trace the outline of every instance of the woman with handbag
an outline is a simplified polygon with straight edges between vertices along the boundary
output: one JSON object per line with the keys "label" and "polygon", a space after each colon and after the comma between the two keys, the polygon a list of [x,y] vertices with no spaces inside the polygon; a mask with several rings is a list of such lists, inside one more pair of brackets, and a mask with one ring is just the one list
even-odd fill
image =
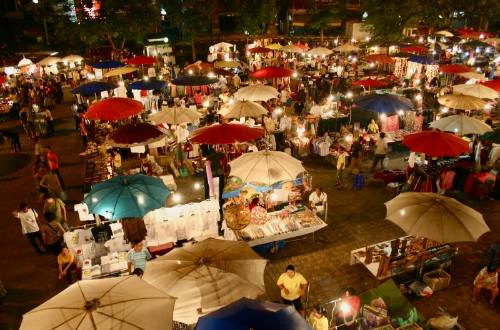
{"label": "woman with handbag", "polygon": [[61,248],[65,231],[61,225],[57,220],[55,215],[51,212],[45,212],[44,215],[45,221],[41,224],[41,228],[42,238],[45,245],[46,250],[50,252],[55,255],[57,255],[61,252]]}

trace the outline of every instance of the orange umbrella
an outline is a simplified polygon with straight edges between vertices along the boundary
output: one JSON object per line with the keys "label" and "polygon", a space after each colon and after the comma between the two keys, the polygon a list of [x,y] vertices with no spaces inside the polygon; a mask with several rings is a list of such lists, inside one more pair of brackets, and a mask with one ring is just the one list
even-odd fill
{"label": "orange umbrella", "polygon": [[393,58],[387,55],[383,54],[373,54],[365,57],[366,61],[371,62],[376,62],[382,64],[392,64],[396,61]]}

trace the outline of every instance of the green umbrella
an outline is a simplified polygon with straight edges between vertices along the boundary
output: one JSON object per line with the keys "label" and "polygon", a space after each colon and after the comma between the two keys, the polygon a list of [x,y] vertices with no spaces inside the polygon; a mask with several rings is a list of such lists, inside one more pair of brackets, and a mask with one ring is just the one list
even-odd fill
{"label": "green umbrella", "polygon": [[170,192],[161,179],[140,174],[128,176],[116,176],[109,180],[93,185],[90,191],[84,199],[89,208],[90,213],[98,214],[111,220],[116,220],[126,218],[142,217],[148,212],[164,206],[166,199]]}
{"label": "green umbrella", "polygon": [[500,128],[498,128],[493,131],[489,132],[488,132],[484,134],[479,138],[484,141],[489,141],[495,143],[500,143]]}

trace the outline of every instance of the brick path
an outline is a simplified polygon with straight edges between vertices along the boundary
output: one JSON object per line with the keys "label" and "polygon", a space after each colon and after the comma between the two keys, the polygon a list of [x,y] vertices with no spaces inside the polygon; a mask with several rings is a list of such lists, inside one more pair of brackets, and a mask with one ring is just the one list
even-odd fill
{"label": "brick path", "polygon": [[[307,161],[306,165],[312,174],[315,185],[321,184],[329,197],[329,226],[317,234],[315,243],[311,239],[287,243],[286,249],[274,255],[265,255],[270,261],[266,270],[265,278],[268,300],[279,300],[279,293],[274,283],[287,264],[295,264],[311,283],[310,303],[325,302],[339,296],[341,288],[352,287],[361,292],[377,285],[377,281],[360,265],[349,266],[349,252],[355,248],[404,235],[400,228],[385,220],[384,202],[393,197],[381,182],[368,180],[366,188],[361,191],[354,191],[349,188],[341,192],[334,188],[334,171],[327,166],[322,166],[320,161]],[[31,166],[25,166],[14,173],[0,177],[0,208],[5,216],[0,223],[0,230],[3,246],[0,250],[0,278],[10,293],[0,309],[0,329],[17,329],[22,314],[64,289],[57,279],[56,264],[54,256],[37,256],[21,233],[19,224],[10,216],[10,212],[17,206],[20,200],[36,201],[31,174]],[[443,307],[453,315],[458,315],[461,323],[469,330],[483,329],[498,330],[500,305],[494,310],[488,307],[485,298],[476,305],[470,303],[471,283],[476,273],[486,261],[485,252],[489,244],[498,240],[500,229],[500,202],[487,200],[481,202],[471,201],[470,205],[482,212],[492,231],[481,238],[478,243],[459,244],[461,254],[454,260],[451,287],[439,292],[429,299],[414,301],[415,305],[424,316],[431,317],[439,305]],[[73,122],[68,105],[58,107],[54,113],[57,120],[55,137],[44,139],[43,144],[51,144],[61,158],[62,172],[68,188],[67,192],[70,200],[79,201],[82,197],[80,188],[82,169],[78,154],[82,149],[81,141],[73,128]],[[4,144],[0,148],[0,162],[9,158],[8,146]],[[188,185],[192,180],[177,180],[183,191],[189,191]],[[9,122],[0,124],[1,129],[18,123]],[[24,135],[22,139],[23,146],[29,145]],[[32,149],[26,149],[25,154],[32,154]],[[70,211],[71,217],[75,220],[75,213]],[[199,197],[193,192],[193,198]]]}

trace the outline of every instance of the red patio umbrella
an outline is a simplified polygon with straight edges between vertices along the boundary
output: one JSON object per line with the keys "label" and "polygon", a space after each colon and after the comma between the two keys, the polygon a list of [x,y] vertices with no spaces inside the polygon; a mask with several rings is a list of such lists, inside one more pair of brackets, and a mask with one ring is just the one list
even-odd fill
{"label": "red patio umbrella", "polygon": [[429,49],[423,46],[417,45],[412,45],[404,47],[403,47],[399,50],[402,52],[410,53],[423,54],[429,52]]}
{"label": "red patio umbrella", "polygon": [[457,31],[460,37],[465,38],[479,38],[482,36],[481,35],[485,38],[491,37],[494,36],[490,33],[483,31],[477,31],[473,29],[467,28],[463,28],[458,30]]}
{"label": "red patio umbrella", "polygon": [[156,58],[142,55],[140,55],[135,57],[127,59],[124,61],[128,64],[137,65],[149,65],[154,64],[157,62]]}
{"label": "red patio umbrella", "polygon": [[251,72],[250,75],[252,78],[259,79],[269,79],[280,78],[289,77],[292,75],[293,71],[290,69],[283,67],[277,67],[269,66],[271,67],[266,67],[256,71]]}
{"label": "red patio umbrella", "polygon": [[387,55],[383,54],[371,54],[373,55],[368,55],[365,57],[366,61],[371,62],[376,62],[382,64],[391,64],[395,62],[395,60],[391,57]]}
{"label": "red patio umbrella", "polygon": [[500,92],[500,79],[497,79],[495,80],[488,81],[482,82],[479,83],[481,84],[497,91],[498,92]]}
{"label": "red patio umbrella", "polygon": [[298,47],[304,50],[305,51],[309,50],[309,48],[306,44],[302,44],[299,42],[297,43],[295,43],[294,46]]}
{"label": "red patio umbrella", "polygon": [[471,71],[470,67],[467,66],[462,64],[444,64],[446,65],[442,65],[439,67],[439,71],[444,73],[451,74],[457,74],[461,73],[470,72]]}
{"label": "red patio umbrella", "polygon": [[269,48],[263,47],[255,47],[248,50],[248,51],[253,54],[260,53],[265,53],[272,52],[273,50]]}
{"label": "red patio umbrella", "polygon": [[443,157],[448,156],[455,157],[469,152],[469,146],[468,142],[453,134],[439,131],[425,131],[404,136],[403,142],[411,151],[424,153],[432,157]]}
{"label": "red patio umbrella", "polygon": [[90,119],[107,121],[111,121],[125,119],[138,114],[142,112],[143,106],[141,102],[128,98],[116,97],[112,97],[97,102],[91,105],[88,110],[85,116],[86,118]]}
{"label": "red patio umbrella", "polygon": [[251,127],[246,125],[234,123],[229,123],[225,124],[212,124],[212,125],[200,128],[192,132],[189,139],[192,142],[203,144],[230,144],[238,142],[242,142],[253,141],[264,136],[265,132],[263,128]]}
{"label": "red patio umbrella", "polygon": [[159,128],[153,125],[146,123],[136,123],[134,124],[130,124],[120,127],[108,135],[108,143],[114,146],[119,147],[130,147],[150,144],[156,142],[157,142],[166,136],[165,132]]}
{"label": "red patio umbrella", "polygon": [[213,64],[205,62],[199,61],[197,61],[184,67],[184,71],[194,70],[193,71],[193,72],[198,73],[202,72],[204,73],[213,72],[214,70]]}
{"label": "red patio umbrella", "polygon": [[367,79],[359,80],[352,83],[352,85],[356,86],[371,87],[382,87],[387,86],[387,83],[383,81],[382,81],[369,78]]}

